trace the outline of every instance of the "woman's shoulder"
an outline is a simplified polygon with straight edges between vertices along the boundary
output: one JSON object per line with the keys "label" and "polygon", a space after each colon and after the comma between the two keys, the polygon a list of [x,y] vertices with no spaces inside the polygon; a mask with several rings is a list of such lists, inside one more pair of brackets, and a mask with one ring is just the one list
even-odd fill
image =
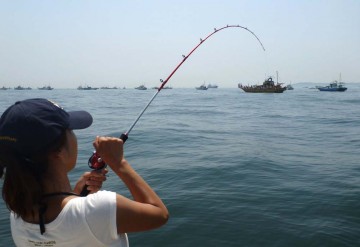
{"label": "woman's shoulder", "polygon": [[103,190],[100,191],[96,192],[97,193],[89,194],[89,195],[85,197],[85,201],[89,201],[93,202],[94,201],[98,202],[99,199],[101,203],[102,200],[116,200],[116,193],[111,191]]}
{"label": "woman's shoulder", "polygon": [[117,193],[109,191],[104,190],[91,194],[90,194],[84,198],[82,203],[83,203],[85,210],[95,212],[105,210],[103,209],[108,210],[111,208],[115,208],[116,206],[116,194]]}

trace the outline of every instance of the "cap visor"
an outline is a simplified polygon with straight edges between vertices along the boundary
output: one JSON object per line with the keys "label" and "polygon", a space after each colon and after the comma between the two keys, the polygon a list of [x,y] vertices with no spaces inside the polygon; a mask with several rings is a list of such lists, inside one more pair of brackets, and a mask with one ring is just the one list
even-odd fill
{"label": "cap visor", "polygon": [[71,111],[73,112],[68,112],[69,116],[69,129],[84,129],[88,127],[92,124],[93,120],[92,116],[88,112],[84,111]]}

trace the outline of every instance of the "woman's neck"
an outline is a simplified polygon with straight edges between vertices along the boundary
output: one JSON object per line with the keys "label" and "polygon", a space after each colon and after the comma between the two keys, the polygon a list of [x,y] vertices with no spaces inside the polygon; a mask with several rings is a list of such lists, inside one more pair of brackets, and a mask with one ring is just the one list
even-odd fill
{"label": "woman's neck", "polygon": [[48,172],[44,177],[43,182],[44,190],[44,194],[52,193],[57,192],[71,192],[72,190],[71,186],[67,173],[61,172]]}

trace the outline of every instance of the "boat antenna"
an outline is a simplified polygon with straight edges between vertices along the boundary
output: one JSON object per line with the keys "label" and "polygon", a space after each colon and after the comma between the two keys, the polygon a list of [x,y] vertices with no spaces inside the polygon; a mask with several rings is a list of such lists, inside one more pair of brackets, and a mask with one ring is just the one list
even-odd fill
{"label": "boat antenna", "polygon": [[[131,131],[143,114],[155,98],[160,91],[162,90],[165,85],[179,68],[191,55],[196,49],[200,46],[209,38],[216,33],[225,29],[232,28],[239,28],[244,29],[249,32],[257,39],[261,46],[264,51],[265,51],[265,49],[262,43],[259,38],[255,35],[255,33],[246,27],[245,27],[238,25],[227,25],[218,29],[214,28],[214,31],[212,32],[207,36],[203,39],[200,39],[200,43],[197,44],[188,54],[189,55],[182,55],[182,60],[175,68],[165,80],[160,79],[161,84],[160,86],[150,100],[143,109],[140,113],[127,131],[122,134],[121,133],[120,139],[125,143],[128,138],[128,136]],[[105,167],[106,165],[98,155],[97,155],[95,151],[94,153],[89,159],[89,160],[88,164],[90,168],[95,169],[101,169]]]}

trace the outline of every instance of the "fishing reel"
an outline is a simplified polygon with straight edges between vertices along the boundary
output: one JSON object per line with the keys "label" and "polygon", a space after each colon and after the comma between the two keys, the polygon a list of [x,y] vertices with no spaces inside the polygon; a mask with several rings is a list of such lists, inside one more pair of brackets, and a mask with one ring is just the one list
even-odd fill
{"label": "fishing reel", "polygon": [[[100,170],[104,168],[106,168],[107,165],[98,154],[97,154],[95,150],[91,156],[88,161],[88,165],[91,169],[96,170]],[[122,140],[124,144],[128,138],[128,137],[127,133],[123,133],[120,137],[121,141]]]}
{"label": "fishing reel", "polygon": [[[107,165],[98,154],[97,154],[95,150],[91,156],[88,161],[88,165],[91,169],[96,170],[100,170],[104,168],[106,168]],[[90,193],[89,192],[87,189],[87,187],[89,186],[85,185],[80,193],[80,196],[86,196]]]}
{"label": "fishing reel", "polygon": [[95,150],[91,156],[88,161],[88,165],[91,169],[96,170],[100,170],[106,167],[107,165],[98,154],[97,154]]}
{"label": "fishing reel", "polygon": [[[106,168],[107,165],[103,160],[97,153],[96,151],[93,151],[93,153],[88,160],[88,165],[91,169],[96,170],[100,170]],[[90,193],[89,192],[87,189],[87,187],[89,186],[85,185],[80,193],[80,196],[86,196]]]}

